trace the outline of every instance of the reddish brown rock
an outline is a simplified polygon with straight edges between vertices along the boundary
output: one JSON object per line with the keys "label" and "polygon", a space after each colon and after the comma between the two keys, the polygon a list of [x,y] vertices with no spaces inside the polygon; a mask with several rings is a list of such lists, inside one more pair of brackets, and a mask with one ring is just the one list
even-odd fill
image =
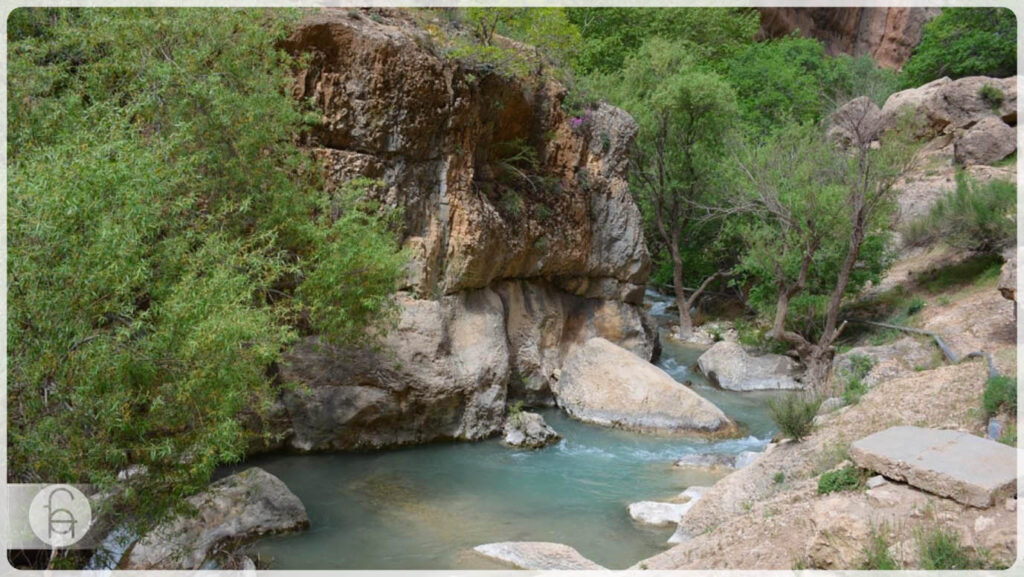
{"label": "reddish brown rock", "polygon": [[762,16],[761,35],[765,37],[782,37],[798,30],[805,36],[822,40],[829,54],[871,55],[880,66],[898,70],[906,61],[921,38],[923,25],[940,11],[936,8],[912,7],[830,8],[775,8],[758,8]]}

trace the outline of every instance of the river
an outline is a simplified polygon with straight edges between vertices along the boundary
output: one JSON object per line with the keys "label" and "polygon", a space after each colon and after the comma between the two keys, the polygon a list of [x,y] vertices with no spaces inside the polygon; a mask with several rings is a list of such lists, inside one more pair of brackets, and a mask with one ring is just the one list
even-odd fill
{"label": "river", "polygon": [[[667,548],[666,541],[674,529],[650,529],[633,524],[625,509],[632,501],[669,499],[690,486],[710,484],[717,479],[707,474],[673,470],[673,460],[694,452],[738,453],[747,450],[762,450],[775,430],[765,410],[772,393],[734,393],[716,389],[688,370],[702,350],[663,339],[664,352],[659,365],[680,382],[692,381],[694,389],[748,428],[745,438],[712,442],[691,438],[651,436],[593,426],[573,421],[555,408],[541,411],[547,422],[564,437],[558,444],[535,452],[505,448],[497,439],[471,443],[443,443],[370,453],[301,455],[272,455],[254,458],[236,469],[259,465],[282,480],[305,504],[312,527],[301,533],[266,537],[250,545],[250,553],[272,558],[272,569],[481,569],[500,568],[470,551],[476,545],[498,541],[550,541],[569,544],[594,561],[611,569],[622,569]],[[654,316],[666,322],[664,299],[649,293]]]}

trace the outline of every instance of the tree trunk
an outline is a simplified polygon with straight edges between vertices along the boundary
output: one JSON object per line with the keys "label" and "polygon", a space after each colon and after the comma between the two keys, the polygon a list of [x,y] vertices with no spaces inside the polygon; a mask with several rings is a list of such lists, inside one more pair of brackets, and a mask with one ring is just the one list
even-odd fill
{"label": "tree trunk", "polygon": [[677,335],[681,338],[687,338],[692,335],[693,325],[688,302],[685,296],[685,291],[683,283],[683,262],[677,250],[670,250],[673,262],[673,281],[676,301],[679,312],[679,329]]}
{"label": "tree trunk", "polygon": [[835,351],[830,347],[823,347],[815,345],[809,348],[806,355],[801,355],[805,365],[804,384],[807,391],[827,396],[836,396],[842,391],[833,391],[830,381],[832,363]]}

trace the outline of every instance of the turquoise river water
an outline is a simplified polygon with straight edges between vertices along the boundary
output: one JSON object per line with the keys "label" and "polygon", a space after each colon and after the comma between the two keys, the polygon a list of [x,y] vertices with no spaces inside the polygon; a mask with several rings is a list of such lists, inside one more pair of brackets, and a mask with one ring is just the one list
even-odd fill
{"label": "turquoise river water", "polygon": [[[659,365],[680,382],[690,380],[695,390],[749,429],[746,438],[712,442],[689,438],[649,436],[577,423],[555,408],[541,411],[547,422],[564,437],[560,443],[538,451],[513,450],[503,446],[497,439],[471,443],[446,443],[361,454],[274,455],[255,458],[234,469],[258,465],[281,479],[305,504],[312,526],[305,532],[264,538],[250,545],[250,552],[272,560],[272,569],[482,569],[499,568],[470,551],[478,544],[500,541],[550,541],[569,544],[597,563],[619,570],[666,549],[672,529],[649,529],[632,523],[625,508],[634,501],[668,499],[692,485],[712,484],[716,479],[705,474],[673,470],[673,460],[695,452],[735,453],[763,449],[774,430],[765,408],[772,393],[732,393],[716,389],[688,370],[702,350],[663,339],[664,353]],[[656,317],[664,317],[664,301],[659,298],[651,309]]]}

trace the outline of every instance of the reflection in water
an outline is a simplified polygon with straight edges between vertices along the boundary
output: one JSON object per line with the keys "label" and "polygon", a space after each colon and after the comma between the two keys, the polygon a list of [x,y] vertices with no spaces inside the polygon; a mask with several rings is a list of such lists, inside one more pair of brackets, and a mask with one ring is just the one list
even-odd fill
{"label": "reflection in water", "polygon": [[633,501],[671,499],[690,485],[708,485],[718,478],[712,474],[672,469],[673,460],[695,452],[735,453],[763,449],[774,430],[765,408],[771,393],[734,393],[715,389],[689,370],[702,350],[664,340],[664,355],[659,365],[680,382],[691,381],[695,390],[748,427],[749,437],[713,442],[690,438],[641,435],[574,422],[555,409],[541,411],[548,423],[565,437],[559,444],[535,452],[507,449],[496,440],[474,443],[445,443],[366,454],[285,455],[260,457],[236,468],[258,465],[281,478],[306,506],[312,526],[307,532],[264,538],[253,545],[254,551],[273,558],[274,569],[444,569],[497,568],[469,551],[473,546],[487,542],[524,540],[561,542],[577,548],[583,555],[609,568],[623,568],[667,548],[666,540],[674,529],[651,529],[633,525],[625,510]]}

